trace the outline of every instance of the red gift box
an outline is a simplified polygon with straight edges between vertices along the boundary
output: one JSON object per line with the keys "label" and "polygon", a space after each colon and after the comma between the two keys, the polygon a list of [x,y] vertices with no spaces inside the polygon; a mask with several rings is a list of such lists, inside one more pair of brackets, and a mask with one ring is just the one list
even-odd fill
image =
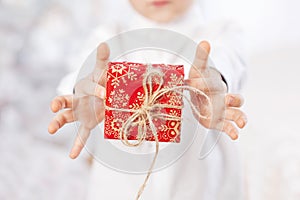
{"label": "red gift box", "polygon": [[[104,137],[108,139],[120,139],[120,132],[124,123],[134,114],[129,110],[136,111],[141,109],[144,104],[146,93],[152,93],[158,90],[164,89],[168,89],[183,85],[184,75],[184,70],[183,65],[147,64],[124,62],[110,62],[108,65],[106,91],[106,97],[105,124]],[[155,127],[157,133],[158,141],[163,142],[180,142],[181,117],[183,101],[181,93],[174,90],[169,90],[157,99],[154,103],[156,105],[161,104],[162,106],[151,110],[151,119]],[[130,128],[127,135],[128,140],[136,140],[140,137],[138,129],[138,120],[136,119]],[[146,92],[145,89],[145,82],[143,82],[148,69],[160,71],[163,76],[151,76],[150,82],[146,84]],[[146,140],[153,141],[155,140],[152,129],[149,126],[149,121],[147,121]],[[180,120],[175,120],[171,117],[155,117],[160,115],[161,116],[173,116]],[[163,81],[161,85],[159,84],[161,80],[161,77]],[[124,108],[126,112],[119,110]],[[152,84],[150,88],[149,83]]]}

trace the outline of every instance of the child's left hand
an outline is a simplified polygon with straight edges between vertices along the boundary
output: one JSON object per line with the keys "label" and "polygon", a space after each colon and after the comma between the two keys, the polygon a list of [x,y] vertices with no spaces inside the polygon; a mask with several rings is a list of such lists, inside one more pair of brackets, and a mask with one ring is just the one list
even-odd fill
{"label": "child's left hand", "polygon": [[189,74],[189,79],[185,81],[189,85],[203,91],[209,98],[212,104],[208,104],[207,100],[200,96],[195,94],[191,93],[191,99],[193,103],[199,110],[201,115],[207,116],[208,119],[201,118],[197,119],[205,128],[213,129],[221,131],[226,133],[232,139],[238,139],[238,130],[234,124],[236,124],[239,128],[243,128],[247,122],[246,116],[240,109],[243,103],[243,99],[241,95],[233,94],[228,94],[226,85],[222,79],[221,74],[215,69],[207,66],[209,53],[210,53],[210,46],[208,42],[204,41],[198,45],[196,53],[194,62]]}
{"label": "child's left hand", "polygon": [[50,123],[48,127],[49,133],[53,134],[57,132],[61,127],[68,123],[71,123],[76,121],[80,122],[78,133],[73,146],[70,153],[70,157],[74,159],[79,155],[85,144],[90,135],[90,131],[96,127],[104,118],[104,103],[106,75],[105,70],[106,70],[109,57],[109,49],[107,44],[103,43],[99,45],[97,51],[97,55],[96,64],[94,69],[92,73],[87,76],[79,81],[75,86],[76,95],[68,95],[58,96],[53,99],[51,103],[51,111],[57,114]]}
{"label": "child's left hand", "polygon": [[62,96],[58,96],[53,99],[51,103],[51,108],[52,112],[57,113],[57,114],[52,120],[49,125],[48,129],[49,133],[53,134],[57,132],[61,127],[68,123],[71,123],[76,121],[80,122],[80,124],[77,135],[70,153],[70,157],[74,159],[79,155],[85,144],[90,135],[91,130],[93,130],[96,126],[98,124],[104,119],[104,111],[103,113],[104,104],[103,99],[93,96],[85,96],[67,95]]}

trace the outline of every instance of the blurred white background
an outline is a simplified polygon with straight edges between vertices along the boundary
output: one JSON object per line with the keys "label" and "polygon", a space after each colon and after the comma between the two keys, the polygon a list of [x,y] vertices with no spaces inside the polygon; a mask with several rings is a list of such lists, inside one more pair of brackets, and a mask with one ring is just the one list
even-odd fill
{"label": "blurred white background", "polygon": [[[55,136],[47,135],[47,124],[52,116],[49,109],[49,102],[55,94],[55,89],[59,81],[68,71],[67,64],[74,54],[79,51],[90,32],[103,21],[101,14],[108,11],[103,9],[104,0],[69,1],[55,0],[0,0],[0,155],[0,199],[48,200],[73,199],[84,199],[88,187],[89,167],[86,154],[82,156],[77,160],[73,161],[68,158],[68,152],[75,133],[73,126],[68,126]],[[249,123],[246,129],[242,131],[240,139],[244,160],[245,174],[247,181],[247,192],[249,200],[282,199],[287,200],[300,198],[300,136],[298,128],[300,117],[300,87],[299,81],[300,27],[300,2],[295,0],[228,0],[224,1],[216,0],[208,0],[205,4],[210,13],[231,17],[240,23],[245,30],[248,56],[249,75],[248,82],[244,92],[246,98],[245,109],[249,116]],[[119,0],[112,0],[112,4]]]}

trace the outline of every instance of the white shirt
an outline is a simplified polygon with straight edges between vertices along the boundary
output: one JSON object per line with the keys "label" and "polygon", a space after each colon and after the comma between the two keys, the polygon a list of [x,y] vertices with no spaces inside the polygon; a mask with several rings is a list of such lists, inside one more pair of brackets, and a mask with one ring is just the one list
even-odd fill
{"label": "white shirt", "polygon": [[[223,134],[214,148],[205,159],[200,160],[199,155],[202,147],[202,153],[208,153],[216,140],[216,134],[208,133],[199,136],[181,158],[172,165],[156,172],[151,175],[141,199],[146,200],[180,200],[185,199],[194,200],[234,200],[243,199],[243,186],[242,167],[239,159],[237,142],[231,141],[227,135]],[[193,6],[185,16],[173,23],[162,25],[156,24],[134,13],[129,16],[130,20],[117,23],[112,26],[104,26],[97,29],[94,35],[90,38],[85,51],[75,61],[74,66],[83,61],[88,55],[93,50],[102,42],[120,32],[125,30],[129,30],[146,27],[165,28],[179,32],[191,38],[198,43],[202,40],[208,40],[211,44],[211,58],[214,63],[216,68],[220,71],[227,81],[229,92],[234,93],[238,92],[241,87],[245,73],[245,66],[242,58],[241,41],[241,33],[239,29],[231,23],[225,21],[207,22],[199,15],[199,11],[197,7]],[[119,172],[109,168],[97,162],[93,162],[88,197],[89,200],[100,199],[110,199],[114,200],[125,199],[135,199],[138,190],[145,178],[145,174],[137,175]],[[71,93],[79,70],[77,67],[76,71],[66,77],[61,83],[58,89],[60,93]],[[132,55],[128,58],[137,58]]]}

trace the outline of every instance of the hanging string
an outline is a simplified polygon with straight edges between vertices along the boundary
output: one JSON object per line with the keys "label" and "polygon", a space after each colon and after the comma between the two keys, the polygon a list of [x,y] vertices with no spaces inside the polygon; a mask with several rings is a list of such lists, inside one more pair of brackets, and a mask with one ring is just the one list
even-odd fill
{"label": "hanging string", "polygon": [[[211,106],[211,102],[208,96],[202,91],[190,86],[186,85],[182,85],[171,87],[163,87],[164,79],[164,75],[162,71],[149,65],[148,64],[148,69],[144,75],[143,82],[143,86],[145,97],[143,102],[139,109],[134,109],[120,108],[110,107],[106,105],[105,106],[106,109],[112,111],[125,112],[134,113],[125,121],[120,129],[120,139],[124,145],[131,147],[135,147],[139,146],[146,140],[147,136],[147,124],[150,126],[151,133],[155,140],[156,145],[155,148],[155,153],[154,157],[144,181],[140,188],[136,197],[136,200],[138,200],[142,194],[145,188],[153,169],[158,156],[159,148],[159,142],[156,128],[153,122],[153,118],[176,121],[181,122],[181,117],[176,116],[168,114],[157,114],[158,107],[160,109],[172,108],[175,109],[182,109],[183,105],[179,106],[161,103],[158,100],[165,95],[169,93],[173,92],[183,97],[187,101],[195,115],[199,118],[207,119],[211,116],[203,116],[189,98],[184,93],[185,90],[195,94],[203,96],[207,101],[210,107]],[[130,142],[127,137],[130,130],[133,126],[138,126],[138,134],[139,136],[136,141]],[[155,91],[153,88],[152,79],[154,76],[159,78],[158,88]]]}

